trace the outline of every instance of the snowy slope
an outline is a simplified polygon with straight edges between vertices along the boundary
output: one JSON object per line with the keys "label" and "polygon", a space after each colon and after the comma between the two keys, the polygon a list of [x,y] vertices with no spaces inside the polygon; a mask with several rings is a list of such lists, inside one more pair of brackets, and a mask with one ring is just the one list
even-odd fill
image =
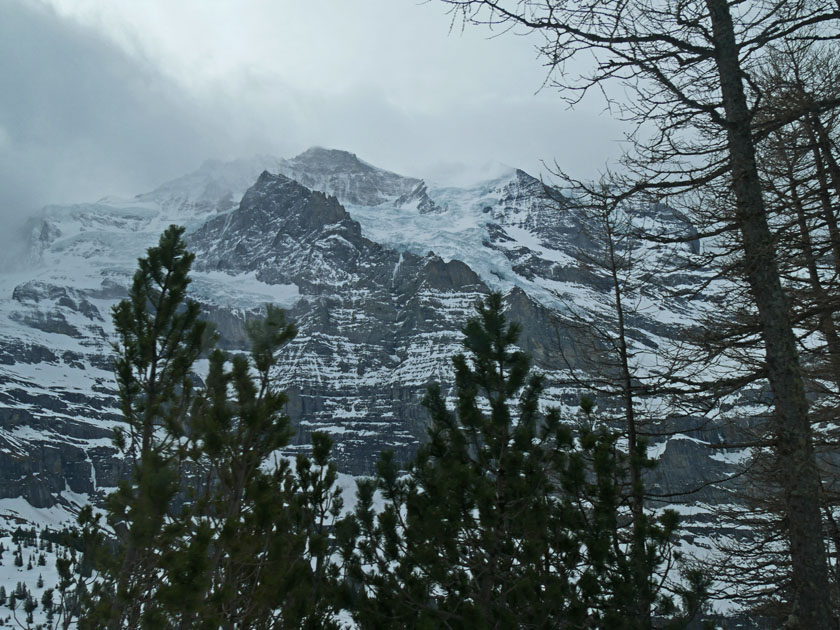
{"label": "snowy slope", "polygon": [[[460,329],[477,299],[493,288],[505,291],[511,318],[524,323],[523,345],[550,380],[547,401],[571,412],[577,404],[576,389],[568,385],[568,366],[585,358],[573,315],[609,326],[609,280],[581,254],[599,252],[586,214],[559,205],[538,180],[514,168],[466,188],[443,187],[374,167],[350,153],[316,148],[290,159],[263,157],[231,162],[208,162],[196,171],[132,199],[103,199],[96,203],[48,207],[31,225],[29,269],[0,274],[0,480],[0,520],[44,523],[71,519],[81,501],[99,501],[125,470],[109,441],[110,428],[119,422],[111,363],[111,306],[124,296],[137,259],[170,223],[187,225],[189,245],[198,255],[191,290],[220,331],[225,349],[244,349],[243,322],[269,301],[287,308],[300,329],[275,376],[290,390],[289,413],[299,431],[292,449],[305,447],[311,430],[327,430],[336,442],[336,455],[345,471],[369,472],[383,447],[407,458],[424,434],[426,415],[420,404],[427,383],[451,381],[450,357],[461,349]],[[690,325],[697,307],[667,294],[681,279],[661,276],[661,287],[638,292],[633,337],[640,361],[681,326]],[[659,446],[659,455],[674,472],[666,481],[678,486],[685,481],[684,464],[702,459],[712,472],[732,469],[732,461],[710,459],[701,443],[675,440]],[[634,218],[643,229],[666,232],[689,230],[686,220],[665,208],[651,208]],[[650,247],[643,254],[653,266],[670,257],[691,256],[696,252],[687,245],[669,249]],[[557,358],[560,346],[567,361]]]}

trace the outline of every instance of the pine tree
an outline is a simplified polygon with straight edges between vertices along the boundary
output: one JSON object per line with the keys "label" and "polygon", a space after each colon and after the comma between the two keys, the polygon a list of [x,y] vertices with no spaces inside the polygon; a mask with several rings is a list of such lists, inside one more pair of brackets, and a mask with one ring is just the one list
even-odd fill
{"label": "pine tree", "polygon": [[98,574],[89,593],[73,592],[72,562],[61,560],[59,591],[69,616],[76,601],[83,605],[79,628],[266,628],[329,627],[336,607],[331,596],[336,571],[330,562],[329,532],[341,508],[334,467],[329,461],[330,440],[315,434],[313,457],[300,456],[295,471],[287,460],[269,460],[291,437],[285,394],[274,387],[271,377],[278,349],[297,334],[281,309],[268,306],[265,318],[246,323],[252,354],[229,357],[218,349],[211,352],[205,386],[195,389],[192,366],[207,345],[207,327],[199,318],[198,306],[186,296],[192,258],[181,239],[183,228],[171,227],[141,261],[129,296],[113,310],[118,339],[117,376],[127,431],[117,434],[116,441],[131,458],[134,473],[106,501],[108,522],[118,535],[116,548],[89,508],[81,513],[86,551],[82,564],[91,561]]}
{"label": "pine tree", "polygon": [[52,611],[54,604],[53,599],[53,595],[54,591],[51,588],[44,591],[41,598],[41,602],[42,606],[48,613]]}
{"label": "pine tree", "polygon": [[[174,577],[160,593],[162,599],[172,602],[173,613],[190,626],[270,628],[328,627],[332,600],[326,596],[328,547],[322,540],[341,506],[334,487],[336,472],[328,462],[330,444],[324,435],[314,433],[314,457],[299,456],[294,473],[285,459],[271,472],[262,469],[271,454],[287,444],[291,435],[289,419],[283,412],[288,398],[272,386],[270,372],[275,363],[277,350],[297,334],[293,325],[286,323],[283,310],[268,306],[265,319],[250,322],[246,328],[251,342],[251,360],[240,354],[229,358],[217,349],[211,356],[206,389],[192,413],[193,460],[206,474],[195,495],[194,530],[182,548],[171,554],[167,572]],[[327,514],[318,508],[326,505]]]}
{"label": "pine tree", "polygon": [[26,615],[27,623],[29,624],[33,623],[33,612],[38,606],[37,600],[34,599],[31,594],[27,594],[24,601],[24,611]]}
{"label": "pine tree", "polygon": [[[133,465],[131,478],[120,482],[119,489],[105,500],[109,523],[120,535],[120,546],[115,555],[101,539],[92,544],[97,550],[96,562],[102,579],[95,587],[103,596],[96,598],[98,609],[88,611],[86,623],[114,628],[139,625],[141,612],[153,616],[153,599],[157,586],[162,550],[170,546],[181,532],[178,520],[173,518],[173,504],[179,489],[183,461],[182,440],[186,434],[186,420],[194,393],[192,365],[207,345],[207,326],[199,317],[199,304],[185,297],[189,281],[188,272],[195,257],[186,250],[182,237],[184,228],[171,225],[162,235],[158,245],[147,250],[147,256],[140,259],[128,297],[113,308],[113,319],[117,335],[115,366],[122,413],[128,430],[115,430],[115,444],[129,456]],[[83,525],[93,525],[88,511],[83,514]]]}
{"label": "pine tree", "polygon": [[[622,507],[626,501],[618,487],[626,482],[627,459],[616,446],[618,436],[605,429],[593,429],[581,424],[577,438],[555,409],[541,414],[538,402],[544,386],[542,377],[530,373],[529,357],[515,348],[520,328],[506,321],[500,294],[491,294],[464,328],[466,355],[454,356],[456,413],[448,411],[439,387],[432,385],[424,402],[432,419],[428,442],[403,476],[390,454],[381,459],[377,482],[360,482],[355,519],[338,527],[349,582],[361,584],[354,615],[361,627],[481,628],[558,627],[643,628],[645,623],[634,616],[637,598],[633,584],[639,568],[626,558],[632,538],[622,525]],[[663,565],[662,549],[667,548],[676,528],[676,515],[668,512],[660,522],[652,519],[644,531],[645,573],[651,582]],[[385,498],[385,509],[377,515],[372,505],[376,484]]]}

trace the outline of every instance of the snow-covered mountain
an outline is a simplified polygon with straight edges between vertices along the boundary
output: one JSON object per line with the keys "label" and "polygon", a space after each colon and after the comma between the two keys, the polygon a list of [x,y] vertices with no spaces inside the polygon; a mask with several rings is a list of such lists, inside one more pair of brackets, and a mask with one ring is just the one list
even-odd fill
{"label": "snow-covered mountain", "polygon": [[[523,324],[522,344],[549,381],[547,401],[573,413],[580,391],[569,383],[569,372],[592,347],[581,343],[580,320],[608,322],[609,280],[592,260],[600,250],[597,233],[586,213],[564,206],[561,195],[525,172],[513,169],[492,180],[464,188],[443,187],[374,167],[348,152],[315,148],[291,159],[265,157],[229,162],[207,162],[198,170],[131,199],[104,199],[96,203],[48,207],[30,224],[29,268],[0,274],[0,514],[6,521],[69,520],[79,504],[103,497],[125,470],[110,442],[110,430],[120,422],[112,370],[110,307],[123,297],[137,260],[170,223],[186,225],[189,246],[197,255],[191,290],[219,331],[224,348],[244,349],[243,322],[270,301],[285,307],[301,332],[286,349],[277,377],[290,393],[289,413],[298,431],[292,450],[305,447],[311,430],[327,430],[336,442],[335,454],[344,472],[370,473],[382,448],[407,458],[425,434],[426,412],[419,404],[429,382],[451,382],[450,357],[461,349],[461,327],[478,299],[492,289],[504,291],[510,318]],[[656,288],[637,296],[643,307],[631,317],[632,337],[640,356],[692,322],[697,307],[665,291],[687,279],[662,272]],[[710,458],[696,435],[677,435],[653,449],[663,462],[659,483],[678,490],[691,486],[700,462],[712,473],[731,469],[733,457]],[[670,233],[691,230],[685,218],[665,207],[652,207],[636,216],[640,228]],[[651,260],[696,255],[696,243],[667,248],[647,245],[644,255]]]}

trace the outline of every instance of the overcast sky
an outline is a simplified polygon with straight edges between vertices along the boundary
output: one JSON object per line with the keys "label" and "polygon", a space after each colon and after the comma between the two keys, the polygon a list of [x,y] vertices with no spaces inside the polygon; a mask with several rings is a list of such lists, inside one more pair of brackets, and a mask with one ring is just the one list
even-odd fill
{"label": "overcast sky", "polygon": [[207,158],[228,159],[262,153],[290,157],[313,145],[347,149],[374,164],[400,173],[441,180],[495,162],[520,167],[538,176],[542,161],[554,161],[578,177],[592,177],[608,158],[618,156],[622,128],[605,114],[597,97],[570,112],[553,90],[539,90],[546,73],[534,50],[535,40],[509,33],[498,37],[474,27],[453,29],[443,3],[403,0],[0,0],[0,212],[6,221],[47,203],[93,200],[109,193],[128,196],[195,169]]}

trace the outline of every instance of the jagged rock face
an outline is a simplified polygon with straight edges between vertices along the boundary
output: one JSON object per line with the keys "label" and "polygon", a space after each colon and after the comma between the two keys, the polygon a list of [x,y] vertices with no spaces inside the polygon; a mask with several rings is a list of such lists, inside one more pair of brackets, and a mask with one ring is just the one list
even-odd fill
{"label": "jagged rock face", "polygon": [[197,254],[198,268],[239,274],[250,273],[267,284],[297,285],[303,296],[289,311],[301,332],[288,348],[277,378],[288,387],[290,398],[289,413],[298,429],[298,443],[305,446],[312,430],[327,430],[337,438],[336,456],[343,468],[358,473],[370,473],[380,451],[388,447],[406,458],[423,435],[426,417],[420,405],[427,384],[448,373],[447,358],[459,350],[459,328],[477,300],[489,290],[474,272],[460,261],[445,262],[433,255],[422,257],[385,248],[363,237],[359,226],[334,197],[315,192],[283,176],[264,173],[242,199],[239,209],[226,216],[212,219],[190,236],[189,245]]}
{"label": "jagged rock face", "polygon": [[[352,473],[370,473],[382,448],[407,458],[425,434],[427,415],[421,404],[428,383],[452,381],[451,357],[462,349],[461,329],[477,301],[493,288],[505,292],[509,318],[523,324],[522,345],[550,383],[545,402],[575,409],[580,389],[568,385],[570,368],[580,367],[592,352],[563,304],[574,300],[591,322],[605,323],[609,283],[603,274],[585,263],[579,253],[598,251],[584,214],[564,207],[558,193],[520,170],[467,189],[438,188],[373,167],[347,152],[312,149],[290,160],[264,157],[230,163],[207,162],[198,171],[131,200],[48,208],[31,226],[31,256],[37,263],[28,271],[0,275],[0,476],[0,501],[21,495],[37,508],[85,501],[111,489],[126,469],[107,438],[120,420],[112,371],[110,307],[125,295],[136,261],[170,222],[187,225],[189,246],[197,255],[190,291],[219,330],[223,349],[246,351],[245,320],[258,314],[266,301],[285,307],[301,333],[286,347],[275,376],[289,394],[288,412],[298,432],[291,450],[305,448],[312,430],[326,431],[333,437],[339,466]],[[688,307],[678,301],[665,303],[652,293],[658,311],[632,319],[633,337],[642,349],[660,343],[668,322],[684,315]],[[663,487],[682,484],[682,464],[707,466],[710,479],[717,463],[685,454],[677,444],[662,450],[663,460],[674,459],[673,472],[661,478]],[[651,220],[664,229],[685,218],[652,209]]]}
{"label": "jagged rock face", "polygon": [[415,210],[421,214],[440,214],[444,213],[446,209],[439,206],[434,201],[429,195],[426,182],[421,180],[410,193],[404,194],[397,198],[394,202],[395,207]]}
{"label": "jagged rock face", "polygon": [[373,206],[406,194],[413,190],[420,182],[416,179],[405,177],[377,168],[358,159],[354,153],[315,147],[286,162],[277,171],[298,181],[308,188],[329,193],[336,196],[346,203]]}
{"label": "jagged rock face", "polygon": [[[314,147],[291,159],[262,156],[230,162],[208,160],[195,172],[163,184],[154,191],[137,196],[137,201],[155,203],[165,208],[176,210],[182,222],[192,219],[201,221],[214,214],[236,208],[243,194],[263,171],[284,175],[301,183],[308,188],[335,196],[345,203],[373,206],[408,195],[423,185],[422,181],[380,169],[361,160],[354,154],[344,151]],[[50,238],[48,233],[42,238]]]}

